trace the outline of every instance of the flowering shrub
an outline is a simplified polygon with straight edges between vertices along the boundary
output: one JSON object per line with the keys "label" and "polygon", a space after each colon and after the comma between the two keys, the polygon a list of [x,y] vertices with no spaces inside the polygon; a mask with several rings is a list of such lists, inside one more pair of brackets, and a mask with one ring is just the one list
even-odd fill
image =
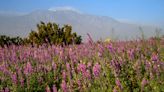
{"label": "flowering shrub", "polygon": [[106,92],[134,92],[132,91],[139,92],[160,92],[164,91],[164,46],[161,40],[151,39],[143,41],[144,40],[128,41],[121,41],[106,43],[101,42],[97,43],[91,42],[79,45],[72,45],[65,47],[56,46],[52,45],[52,46],[43,45],[38,47],[24,46],[17,46],[13,45],[8,47],[0,48],[0,92],[31,92],[35,91],[48,92],[71,92],[78,91],[83,92],[87,91]]}

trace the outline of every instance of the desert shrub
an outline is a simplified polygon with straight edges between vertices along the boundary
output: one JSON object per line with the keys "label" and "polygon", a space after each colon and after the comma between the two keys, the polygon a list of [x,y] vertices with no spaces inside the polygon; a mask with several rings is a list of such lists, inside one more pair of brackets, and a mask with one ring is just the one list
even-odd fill
{"label": "desert shrub", "polygon": [[57,23],[52,23],[50,22],[46,24],[47,23],[42,22],[39,24],[37,24],[37,31],[31,31],[31,33],[29,35],[28,39],[30,43],[39,45],[43,44],[47,43],[45,44],[50,44],[50,45],[54,44],[61,45],[78,44],[80,44],[82,40],[80,35],[79,37],[75,32],[73,34],[72,31],[72,27],[69,25],[64,25],[64,26],[60,28],[59,25],[55,24]]}
{"label": "desert shrub", "polygon": [[16,37],[12,37],[4,35],[0,35],[0,46],[3,47],[6,45],[6,46],[13,45],[20,45],[24,44],[24,42],[22,38],[18,36]]}

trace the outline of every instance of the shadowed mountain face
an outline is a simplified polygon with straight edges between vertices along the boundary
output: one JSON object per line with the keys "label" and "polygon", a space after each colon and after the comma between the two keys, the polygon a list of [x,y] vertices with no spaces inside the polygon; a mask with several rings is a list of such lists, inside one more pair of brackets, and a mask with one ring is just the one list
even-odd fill
{"label": "shadowed mountain face", "polygon": [[[109,37],[112,38],[116,38],[121,40],[138,38],[141,34],[141,30],[139,29],[139,25],[134,24],[122,23],[112,18],[108,17],[97,16],[79,13],[74,11],[68,10],[53,11],[45,10],[38,10],[25,15],[19,15],[13,14],[13,17],[10,13],[10,16],[6,16],[6,15],[0,13],[0,34],[3,34],[13,36],[19,36],[23,37],[27,36],[29,32],[33,29],[36,29],[36,23],[37,25],[40,21],[47,22],[54,22],[61,25],[65,24],[69,24],[72,25],[73,29],[73,31],[78,33],[79,35],[83,35],[82,36],[85,41],[87,35],[85,34],[89,33],[95,41],[96,40],[100,39],[105,39]],[[155,31],[156,29],[155,27],[147,26],[142,26],[142,29],[146,37],[149,37],[155,35]]]}

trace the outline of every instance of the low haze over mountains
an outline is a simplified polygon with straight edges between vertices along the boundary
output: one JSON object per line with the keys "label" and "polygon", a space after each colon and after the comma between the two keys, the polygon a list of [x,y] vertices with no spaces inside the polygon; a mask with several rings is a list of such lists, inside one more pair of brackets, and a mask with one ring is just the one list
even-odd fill
{"label": "low haze over mountains", "polygon": [[[136,38],[140,37],[141,33],[141,29],[142,29],[146,37],[149,37],[155,35],[156,26],[141,26],[137,24],[124,23],[114,19],[110,17],[100,16],[91,15],[78,12],[78,11],[67,9],[69,10],[58,10],[54,11],[50,10],[40,10],[34,11],[30,13],[26,14],[13,13],[9,13],[5,14],[6,13],[0,13],[0,34],[3,34],[13,36],[19,36],[23,37],[28,35],[28,34],[32,29],[36,29],[36,24],[40,22],[40,21],[47,22],[54,22],[60,25],[67,24],[68,24],[72,25],[73,29],[73,31],[78,33],[78,34],[82,35],[83,39],[85,40],[87,35],[85,34],[89,33],[95,41],[96,40],[100,39],[105,39],[109,37],[112,38],[116,38],[122,40],[127,39]],[[160,32],[163,33],[163,31]]]}

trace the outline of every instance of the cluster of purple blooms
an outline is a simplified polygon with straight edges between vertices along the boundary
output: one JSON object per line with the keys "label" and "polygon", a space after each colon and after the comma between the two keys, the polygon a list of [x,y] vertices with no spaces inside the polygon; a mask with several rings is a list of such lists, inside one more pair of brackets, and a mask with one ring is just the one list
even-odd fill
{"label": "cluster of purple blooms", "polygon": [[9,47],[0,48],[0,92],[24,91],[28,91],[30,92],[34,91],[49,92],[67,92],[78,91],[82,92],[87,91],[99,91],[116,92],[147,91],[153,91],[160,92],[164,91],[164,55],[164,47],[159,41],[155,39],[151,40],[139,41],[141,40],[129,41],[119,41],[106,43],[104,42],[95,43],[91,40],[87,43],[79,45],[72,45],[64,47],[52,45],[53,46],[43,46],[36,47],[26,46],[15,46],[13,45]]}

